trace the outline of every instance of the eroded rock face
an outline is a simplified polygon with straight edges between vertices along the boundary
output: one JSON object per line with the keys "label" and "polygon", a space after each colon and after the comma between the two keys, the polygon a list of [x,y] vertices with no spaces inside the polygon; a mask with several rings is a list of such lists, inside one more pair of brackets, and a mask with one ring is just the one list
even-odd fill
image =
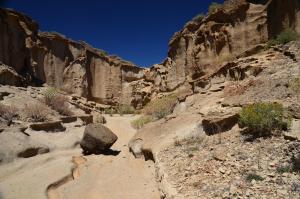
{"label": "eroded rock face", "polygon": [[217,10],[200,20],[193,20],[187,23],[181,31],[174,34],[170,41],[169,46],[168,58],[161,64],[152,67],[147,77],[158,87],[160,91],[173,91],[185,83],[195,80],[215,71],[221,63],[232,60],[249,49],[258,49],[258,44],[264,43],[278,34],[286,28],[290,28],[300,32],[299,4],[297,0],[290,0],[286,1],[280,0],[273,0],[269,1],[259,0],[226,0],[222,9]]}
{"label": "eroded rock face", "polygon": [[0,42],[0,61],[14,68],[18,74],[29,77],[31,84],[40,85],[44,83],[61,89],[70,93],[85,97],[96,102],[108,104],[116,104],[125,101],[131,101],[132,95],[123,92],[124,85],[143,78],[144,74],[142,69],[129,62],[123,60],[116,56],[110,56],[100,50],[94,48],[83,42],[77,42],[66,38],[58,33],[50,33],[42,32],[38,33],[38,25],[30,18],[20,13],[6,9],[0,9]]}

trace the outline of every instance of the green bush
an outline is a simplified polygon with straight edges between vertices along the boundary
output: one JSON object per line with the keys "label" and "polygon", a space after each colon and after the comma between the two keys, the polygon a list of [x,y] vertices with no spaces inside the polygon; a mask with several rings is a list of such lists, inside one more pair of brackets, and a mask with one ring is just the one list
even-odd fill
{"label": "green bush", "polygon": [[131,106],[126,104],[122,104],[118,106],[117,111],[120,115],[127,114],[133,114],[135,113],[135,109]]}
{"label": "green bush", "polygon": [[205,15],[202,13],[199,14],[192,19],[193,21],[200,22],[204,19]]}
{"label": "green bush", "polygon": [[221,4],[216,2],[212,2],[208,9],[209,14],[210,14],[217,10],[218,9],[222,8],[224,6]]}
{"label": "green bush", "polygon": [[131,122],[132,127],[136,129],[140,129],[145,125],[148,123],[152,122],[153,120],[151,117],[147,116],[141,116],[140,118],[136,119]]}
{"label": "green bush", "polygon": [[146,106],[143,110],[143,114],[151,116],[154,119],[160,119],[172,113],[177,103],[178,102],[177,97],[175,94],[171,94],[171,95],[166,96],[156,99],[152,101],[148,104]]}
{"label": "green bush", "polygon": [[294,30],[290,29],[288,29],[283,31],[274,39],[272,39],[268,41],[267,46],[269,48],[276,45],[285,44],[291,41],[294,41],[298,39],[299,37],[298,32],[297,34]]}
{"label": "green bush", "polygon": [[247,127],[247,132],[251,134],[255,137],[265,136],[270,135],[275,130],[280,130],[287,129],[289,125],[290,120],[289,122],[284,116],[284,109],[282,105],[278,103],[257,103],[245,107],[242,109],[239,115],[240,116],[239,121],[240,126],[245,127]]}
{"label": "green bush", "polygon": [[289,166],[282,166],[277,168],[276,169],[277,173],[281,174],[286,173],[288,173],[292,171],[292,168]]}
{"label": "green bush", "polygon": [[264,178],[256,174],[252,173],[248,174],[246,177],[246,181],[251,182],[252,180],[259,181],[263,181],[264,179]]}

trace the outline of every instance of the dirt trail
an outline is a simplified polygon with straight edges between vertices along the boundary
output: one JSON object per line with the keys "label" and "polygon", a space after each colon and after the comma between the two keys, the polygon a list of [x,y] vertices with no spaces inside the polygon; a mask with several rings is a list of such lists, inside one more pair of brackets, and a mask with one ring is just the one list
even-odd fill
{"label": "dirt trail", "polygon": [[129,141],[135,133],[135,130],[131,127],[130,122],[135,118],[131,116],[125,116],[121,117],[117,116],[111,117],[108,116],[106,125],[114,132],[118,135],[118,140],[112,148],[115,152],[110,155],[86,156],[87,161],[85,163],[79,170],[80,176],[69,182],[61,186],[57,187],[56,191],[60,196],[57,198],[69,199],[67,198],[78,199],[84,198],[95,199],[138,199],[142,198],[149,199],[157,199],[161,198],[157,189],[154,174],[154,163],[150,161],[145,162],[143,159],[135,159],[129,152],[127,145]]}

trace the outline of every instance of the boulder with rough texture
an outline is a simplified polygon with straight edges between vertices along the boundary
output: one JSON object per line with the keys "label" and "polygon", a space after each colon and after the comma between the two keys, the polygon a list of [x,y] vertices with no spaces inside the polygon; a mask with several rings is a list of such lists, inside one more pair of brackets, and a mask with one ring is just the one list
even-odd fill
{"label": "boulder with rough texture", "polygon": [[1,62],[0,63],[0,84],[5,85],[17,86],[21,86],[23,83],[23,78],[12,68],[6,65]]}
{"label": "boulder with rough texture", "polygon": [[103,152],[107,150],[117,141],[118,137],[109,129],[101,124],[90,124],[86,126],[84,133],[84,135],[80,144],[84,152],[91,153],[99,153]]}

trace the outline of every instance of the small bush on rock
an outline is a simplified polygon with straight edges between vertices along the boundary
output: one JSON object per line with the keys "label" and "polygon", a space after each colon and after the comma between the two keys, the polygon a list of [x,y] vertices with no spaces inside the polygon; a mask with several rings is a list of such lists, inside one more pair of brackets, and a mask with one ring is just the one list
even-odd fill
{"label": "small bush on rock", "polygon": [[152,101],[148,104],[146,106],[143,110],[143,113],[146,115],[152,116],[154,120],[155,119],[159,119],[163,118],[168,115],[172,113],[178,101],[177,98],[178,97],[174,94],[170,94],[172,95],[165,96],[161,98],[156,99]]}
{"label": "small bush on rock", "polygon": [[122,104],[118,106],[117,110],[120,115],[127,114],[133,114],[135,113],[135,109],[131,106],[127,104]]}
{"label": "small bush on rock", "polygon": [[49,109],[46,105],[39,103],[37,104],[26,104],[24,107],[23,112],[25,119],[31,122],[43,122],[48,120],[48,115],[50,114],[50,110]]}
{"label": "small bush on rock", "polygon": [[298,33],[291,29],[288,29],[282,32],[274,39],[269,40],[267,44],[267,48],[269,48],[276,45],[285,44],[291,41],[294,41],[298,39],[299,37]]}
{"label": "small bush on rock", "polygon": [[205,15],[202,13],[200,14],[199,14],[192,19],[192,20],[196,22],[200,22],[204,19]]}
{"label": "small bush on rock", "polygon": [[264,179],[264,178],[256,174],[252,173],[248,174],[246,177],[246,181],[251,182],[252,180],[259,181],[263,181]]}
{"label": "small bush on rock", "polygon": [[217,10],[218,9],[222,8],[224,6],[221,4],[216,2],[212,2],[208,9],[209,14],[210,14]]}
{"label": "small bush on rock", "polygon": [[131,122],[132,127],[136,129],[140,129],[145,125],[148,123],[149,123],[154,120],[150,117],[148,116],[141,116],[140,118],[136,119]]}
{"label": "small bush on rock", "polygon": [[241,110],[240,114],[239,123],[241,127],[246,127],[247,129],[246,133],[248,133],[255,137],[258,137],[271,135],[274,130],[282,130],[287,129],[289,125],[289,121],[284,117],[284,109],[282,105],[278,103],[257,103],[245,107]]}

